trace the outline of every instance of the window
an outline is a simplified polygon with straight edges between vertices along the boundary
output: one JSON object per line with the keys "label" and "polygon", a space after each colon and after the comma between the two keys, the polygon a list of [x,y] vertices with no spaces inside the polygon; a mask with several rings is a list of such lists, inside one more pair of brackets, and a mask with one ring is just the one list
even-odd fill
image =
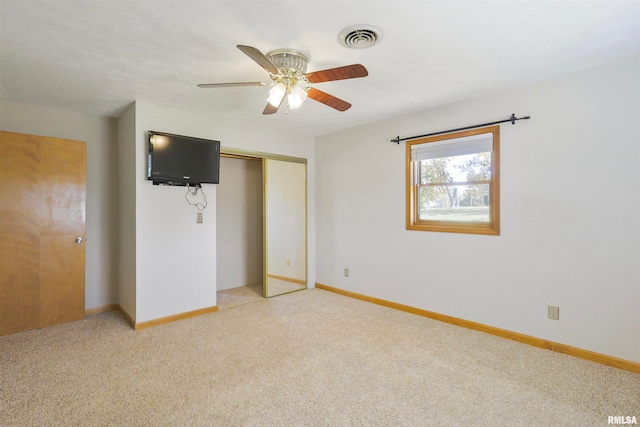
{"label": "window", "polygon": [[407,229],[416,230],[499,235],[499,125],[484,128],[426,138],[408,142],[406,146],[407,178]]}

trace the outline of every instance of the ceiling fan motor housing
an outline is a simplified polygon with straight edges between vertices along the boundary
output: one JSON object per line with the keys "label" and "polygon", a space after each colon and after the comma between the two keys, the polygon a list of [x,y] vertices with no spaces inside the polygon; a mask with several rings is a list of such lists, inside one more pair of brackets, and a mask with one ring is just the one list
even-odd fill
{"label": "ceiling fan motor housing", "polygon": [[304,54],[292,49],[277,49],[267,53],[266,57],[278,68],[282,75],[271,75],[271,77],[274,81],[282,83],[288,86],[294,84],[299,81],[304,81],[304,75],[306,72],[308,59]]}

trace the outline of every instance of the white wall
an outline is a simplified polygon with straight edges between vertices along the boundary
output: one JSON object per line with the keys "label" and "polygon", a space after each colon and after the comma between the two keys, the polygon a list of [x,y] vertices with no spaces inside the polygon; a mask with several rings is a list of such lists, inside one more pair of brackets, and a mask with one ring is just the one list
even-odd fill
{"label": "white wall", "polygon": [[117,166],[116,155],[117,134],[116,119],[67,111],[47,107],[21,103],[0,99],[0,129],[12,132],[86,141],[87,151],[86,206],[86,232],[85,307],[90,308],[100,307],[117,302],[117,290],[115,284],[117,280],[117,231],[118,227],[117,206]]}
{"label": "white wall", "polygon": [[[637,58],[489,96],[436,108],[317,138],[317,282],[344,289],[629,360],[640,362],[640,163],[640,62]],[[512,113],[532,116],[531,120],[501,125],[501,237],[405,230],[405,144],[396,145],[388,141],[395,136],[408,136],[507,118]],[[547,304],[560,305],[560,321],[547,320]],[[350,268],[350,277],[343,277],[344,267]]]}
{"label": "white wall", "polygon": [[221,178],[217,188],[216,236],[217,242],[217,291],[243,286],[262,283],[263,277],[263,205],[262,160],[248,160],[222,157],[220,170]]}
{"label": "white wall", "polygon": [[[311,137],[274,131],[269,129],[245,126],[212,117],[136,101],[135,122],[136,156],[136,323],[208,307],[216,306],[216,186],[212,184],[203,185],[210,205],[204,212],[204,223],[196,224],[196,209],[184,200],[185,187],[154,186],[146,178],[147,131],[152,130],[203,138],[220,140],[223,146],[307,158],[312,165],[314,161],[314,141]],[[312,284],[315,277],[315,233],[309,232],[309,277]],[[309,194],[309,213],[314,211],[314,189],[313,170],[309,170],[308,184]],[[315,229],[315,215],[309,215],[310,229]]]}
{"label": "white wall", "polygon": [[119,208],[118,247],[118,302],[121,308],[134,319],[136,318],[136,175],[136,153],[135,120],[136,114],[135,103],[132,103],[118,119],[118,204]]}

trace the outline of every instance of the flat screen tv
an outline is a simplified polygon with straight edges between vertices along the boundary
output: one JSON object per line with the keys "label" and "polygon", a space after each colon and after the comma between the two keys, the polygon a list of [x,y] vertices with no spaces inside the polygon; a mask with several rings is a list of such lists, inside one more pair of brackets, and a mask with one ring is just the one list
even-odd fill
{"label": "flat screen tv", "polygon": [[199,186],[204,183],[219,184],[220,155],[220,141],[209,140],[153,131],[149,131],[147,179],[153,181],[154,185]]}

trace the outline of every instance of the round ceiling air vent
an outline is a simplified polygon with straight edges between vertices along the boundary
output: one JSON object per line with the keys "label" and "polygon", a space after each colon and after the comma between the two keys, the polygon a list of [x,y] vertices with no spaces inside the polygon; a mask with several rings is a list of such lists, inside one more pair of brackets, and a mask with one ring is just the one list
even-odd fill
{"label": "round ceiling air vent", "polygon": [[379,28],[372,25],[364,24],[360,24],[358,25],[353,25],[346,28],[341,31],[338,36],[338,41],[347,48],[360,49],[368,48],[380,42],[382,38],[382,32]]}

